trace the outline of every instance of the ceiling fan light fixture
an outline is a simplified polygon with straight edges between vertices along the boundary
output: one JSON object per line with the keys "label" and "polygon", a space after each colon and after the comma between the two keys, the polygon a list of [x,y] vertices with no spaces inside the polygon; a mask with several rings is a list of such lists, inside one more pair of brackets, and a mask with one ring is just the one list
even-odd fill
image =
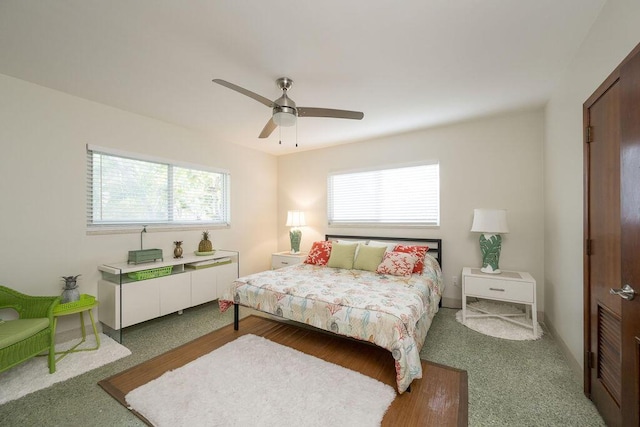
{"label": "ceiling fan light fixture", "polygon": [[273,120],[278,126],[287,127],[294,126],[296,123],[296,118],[297,118],[295,109],[293,108],[282,106],[278,106],[273,109]]}

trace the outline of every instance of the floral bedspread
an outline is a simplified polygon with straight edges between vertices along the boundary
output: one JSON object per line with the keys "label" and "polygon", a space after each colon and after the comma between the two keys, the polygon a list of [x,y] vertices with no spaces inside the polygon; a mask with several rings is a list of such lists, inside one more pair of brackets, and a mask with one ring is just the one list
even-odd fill
{"label": "floral bedspread", "polygon": [[439,264],[428,255],[423,274],[404,277],[377,274],[369,271],[341,269],[304,264],[262,272],[237,279],[227,294],[220,298],[220,307],[223,312],[235,303],[350,337],[371,342],[390,351],[395,360],[397,386],[399,393],[405,392],[413,379],[422,378],[422,368],[419,353],[440,301],[442,280]]}

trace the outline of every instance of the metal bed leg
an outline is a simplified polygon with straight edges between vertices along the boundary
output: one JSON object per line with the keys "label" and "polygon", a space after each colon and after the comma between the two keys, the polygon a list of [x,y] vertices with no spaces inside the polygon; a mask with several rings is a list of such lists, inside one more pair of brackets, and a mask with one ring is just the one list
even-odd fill
{"label": "metal bed leg", "polygon": [[239,327],[239,304],[235,303],[234,304],[234,330],[237,331],[238,331]]}

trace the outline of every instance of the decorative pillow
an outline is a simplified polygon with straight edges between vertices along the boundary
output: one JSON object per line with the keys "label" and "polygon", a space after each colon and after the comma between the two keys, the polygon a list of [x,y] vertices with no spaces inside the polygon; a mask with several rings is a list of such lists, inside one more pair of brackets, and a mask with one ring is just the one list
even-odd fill
{"label": "decorative pillow", "polygon": [[366,243],[366,241],[362,240],[346,240],[338,239],[334,241],[334,243],[347,244],[355,244],[359,245],[356,248],[356,256],[357,256],[360,244],[365,245]]}
{"label": "decorative pillow", "polygon": [[396,245],[393,252],[399,252],[412,254],[416,256],[417,261],[414,267],[413,273],[417,274],[421,274],[423,270],[424,266],[424,258],[430,248],[427,246],[416,246],[400,245]]}
{"label": "decorative pillow", "polygon": [[308,264],[317,265],[326,265],[329,259],[332,249],[332,241],[318,241],[313,243],[312,247],[304,263]]}
{"label": "decorative pillow", "polygon": [[398,252],[385,252],[382,263],[377,267],[376,272],[380,274],[386,274],[409,277],[413,272],[415,264],[417,261],[417,257],[413,254]]}
{"label": "decorative pillow", "polygon": [[352,269],[354,261],[356,251],[358,244],[354,243],[350,244],[333,243],[330,256],[327,265],[328,267],[348,269]]}
{"label": "decorative pillow", "polygon": [[387,242],[371,240],[368,243],[369,246],[381,247],[385,247],[386,248],[386,252],[392,252],[396,245],[396,243],[391,242]]}
{"label": "decorative pillow", "polygon": [[378,266],[382,261],[385,253],[386,247],[382,247],[370,246],[360,244],[358,250],[356,254],[354,263],[353,267],[354,269],[370,271],[376,271]]}
{"label": "decorative pillow", "polygon": [[366,241],[362,240],[345,240],[339,239],[335,241],[336,243],[345,244],[366,244]]}

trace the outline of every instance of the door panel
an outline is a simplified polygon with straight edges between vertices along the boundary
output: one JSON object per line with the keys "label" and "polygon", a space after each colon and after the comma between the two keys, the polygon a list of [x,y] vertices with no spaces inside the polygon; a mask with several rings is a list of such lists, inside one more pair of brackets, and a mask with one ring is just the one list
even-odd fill
{"label": "door panel", "polygon": [[587,228],[589,236],[591,253],[589,258],[590,306],[591,349],[595,366],[590,371],[591,397],[607,422],[613,425],[620,425],[621,421],[620,407],[621,401],[620,366],[621,342],[621,305],[620,298],[609,293],[611,287],[619,287],[620,279],[620,180],[619,87],[617,81],[589,108],[589,126],[591,130],[591,141],[588,145],[589,171],[588,203],[589,221]]}
{"label": "door panel", "polygon": [[640,44],[634,50],[585,104],[585,124],[591,133],[585,145],[585,236],[587,244],[585,254],[585,392],[593,401],[609,426],[640,425],[640,294],[630,301],[608,292],[613,288],[618,289],[629,283],[636,291],[640,290]]}
{"label": "door panel", "polygon": [[[640,53],[636,55],[622,66],[620,74],[621,98],[621,181],[622,277],[621,285],[629,283],[636,292],[640,291]],[[622,416],[625,425],[640,425],[640,406],[639,402],[640,392],[640,360],[639,355],[640,329],[640,294],[630,301],[622,300],[622,344]]]}

